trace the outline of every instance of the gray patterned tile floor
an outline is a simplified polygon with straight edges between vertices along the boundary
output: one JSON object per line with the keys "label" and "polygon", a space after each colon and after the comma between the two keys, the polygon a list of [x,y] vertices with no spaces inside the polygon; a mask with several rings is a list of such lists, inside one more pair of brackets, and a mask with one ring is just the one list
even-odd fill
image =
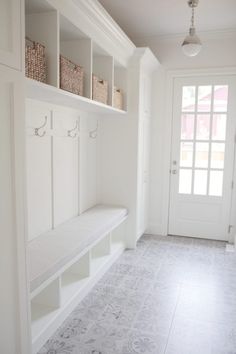
{"label": "gray patterned tile floor", "polygon": [[136,250],[129,250],[124,253],[74,311],[41,350],[38,354],[214,354],[236,354],[236,253],[225,252],[225,243],[220,242],[177,237],[162,237],[145,235],[138,243]]}

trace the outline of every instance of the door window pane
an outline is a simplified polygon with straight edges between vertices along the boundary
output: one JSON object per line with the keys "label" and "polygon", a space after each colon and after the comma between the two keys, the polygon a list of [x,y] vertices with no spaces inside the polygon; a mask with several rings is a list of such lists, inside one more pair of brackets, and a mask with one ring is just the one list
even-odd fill
{"label": "door window pane", "polygon": [[210,174],[210,178],[209,195],[212,196],[222,196],[223,178],[223,171],[211,171]]}
{"label": "door window pane", "polygon": [[207,143],[196,143],[196,148],[195,163],[195,167],[205,168],[208,167],[208,162],[209,148],[209,144]]}
{"label": "door window pane", "polygon": [[192,114],[182,114],[181,127],[181,139],[184,140],[192,140],[194,136],[194,115]]}
{"label": "door window pane", "polygon": [[227,112],[228,100],[228,86],[224,85],[225,86],[214,86],[214,112]]}
{"label": "door window pane", "polygon": [[215,140],[225,140],[226,134],[226,121],[227,117],[226,114],[215,114],[213,115],[212,130],[212,139]]}
{"label": "door window pane", "polygon": [[180,166],[183,167],[192,167],[193,161],[193,143],[191,142],[181,142],[180,160]]}
{"label": "door window pane", "polygon": [[223,143],[212,143],[211,160],[211,168],[216,168],[223,169],[224,167],[224,162],[225,144]]}
{"label": "door window pane", "polygon": [[199,86],[198,89],[198,106],[197,108],[198,112],[210,112],[211,110],[212,89],[212,86]]}
{"label": "door window pane", "polygon": [[195,86],[184,86],[182,92],[182,111],[185,112],[194,112],[195,110],[195,94],[196,90]]}
{"label": "door window pane", "polygon": [[206,195],[207,193],[207,176],[208,172],[205,170],[195,170],[194,183],[194,194],[199,195]]}
{"label": "door window pane", "polygon": [[186,194],[191,194],[192,180],[192,170],[180,169],[179,180],[179,193]]}
{"label": "door window pane", "polygon": [[210,127],[210,115],[202,114],[197,116],[197,124],[196,139],[199,140],[209,140],[209,139],[210,133],[209,135]]}

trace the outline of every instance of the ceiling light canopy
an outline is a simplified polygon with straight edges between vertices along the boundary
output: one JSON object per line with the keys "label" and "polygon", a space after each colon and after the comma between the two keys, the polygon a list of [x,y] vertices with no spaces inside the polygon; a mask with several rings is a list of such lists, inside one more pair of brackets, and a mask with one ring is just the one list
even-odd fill
{"label": "ceiling light canopy", "polygon": [[191,25],[189,31],[189,33],[184,40],[182,46],[183,51],[186,56],[193,57],[197,55],[200,51],[202,47],[202,44],[199,38],[196,34],[196,31],[194,23],[195,9],[198,5],[198,1],[200,0],[188,0],[188,4],[189,6],[192,10]]}

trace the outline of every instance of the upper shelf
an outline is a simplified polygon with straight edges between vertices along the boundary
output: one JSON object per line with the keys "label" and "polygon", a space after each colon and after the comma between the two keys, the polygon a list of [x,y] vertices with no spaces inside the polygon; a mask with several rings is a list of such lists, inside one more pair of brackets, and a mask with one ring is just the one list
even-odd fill
{"label": "upper shelf", "polygon": [[81,110],[92,113],[103,114],[121,115],[125,115],[127,112],[101,103],[69,92],[63,90],[31,79],[26,78],[26,94],[27,98],[36,99],[42,101],[51,103],[65,106]]}
{"label": "upper shelf", "polygon": [[111,56],[117,59],[121,66],[127,66],[136,48],[133,43],[105,10],[98,0],[68,0],[64,1],[52,0],[25,0],[25,7],[26,15],[47,13],[55,11],[60,15],[63,14],[74,26],[78,28],[85,37],[90,38],[95,43],[99,44],[105,52],[106,51]]}
{"label": "upper shelf", "polygon": [[[45,47],[45,51],[47,72],[46,85],[32,80],[27,80],[27,96],[36,99],[75,108],[94,113],[109,114],[124,114],[127,109],[127,66],[122,66],[117,58],[110,55],[108,51],[104,50],[100,44],[99,37],[97,42],[91,39],[87,33],[80,28],[78,21],[75,21],[73,14],[78,10],[77,7],[73,10],[72,0],[68,3],[68,7],[61,9],[57,8],[58,3],[53,0],[26,0],[25,32],[27,37],[34,41],[41,43]],[[83,68],[83,97],[75,95],[66,91],[60,90],[60,54]],[[93,73],[101,80],[107,81],[108,87],[108,94],[107,105],[91,100],[94,96],[93,89]],[[118,88],[122,93],[122,111],[114,107],[120,107],[115,99]],[[84,3],[82,0],[78,3]]]}

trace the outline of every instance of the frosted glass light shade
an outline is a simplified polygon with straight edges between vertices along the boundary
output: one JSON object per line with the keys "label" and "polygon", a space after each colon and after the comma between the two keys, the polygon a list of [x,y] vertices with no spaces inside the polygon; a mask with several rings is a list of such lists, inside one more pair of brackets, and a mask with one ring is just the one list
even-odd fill
{"label": "frosted glass light shade", "polygon": [[200,51],[202,47],[202,44],[199,38],[196,34],[195,32],[195,28],[190,28],[189,35],[185,38],[183,43],[182,45],[182,49],[185,55],[191,57],[193,57],[197,55]]}

